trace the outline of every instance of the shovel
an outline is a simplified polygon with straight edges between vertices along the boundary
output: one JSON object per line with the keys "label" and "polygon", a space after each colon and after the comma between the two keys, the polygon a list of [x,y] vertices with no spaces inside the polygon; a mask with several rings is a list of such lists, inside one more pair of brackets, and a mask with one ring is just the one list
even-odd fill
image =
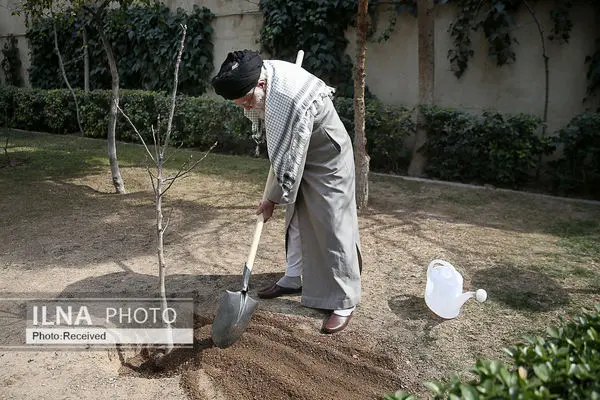
{"label": "shovel", "polygon": [[[264,218],[262,214],[258,216],[253,239],[248,258],[244,266],[242,277],[242,287],[240,291],[234,292],[227,290],[225,294],[221,298],[215,319],[212,326],[212,339],[215,346],[222,348],[226,348],[237,342],[245,330],[258,304],[256,300],[251,298],[247,293],[249,281],[264,223]],[[296,65],[301,66],[304,54],[303,50],[299,50],[296,59]],[[269,182],[267,182],[263,196],[263,200],[266,199],[266,195]]]}
{"label": "shovel", "polygon": [[262,214],[257,219],[254,236],[248,258],[244,266],[242,278],[242,287],[240,291],[234,292],[227,290],[221,298],[215,319],[212,326],[212,339],[214,344],[220,348],[227,348],[236,342],[241,336],[245,330],[258,304],[256,300],[252,298],[248,295],[248,285],[262,230],[264,223],[264,218]]}

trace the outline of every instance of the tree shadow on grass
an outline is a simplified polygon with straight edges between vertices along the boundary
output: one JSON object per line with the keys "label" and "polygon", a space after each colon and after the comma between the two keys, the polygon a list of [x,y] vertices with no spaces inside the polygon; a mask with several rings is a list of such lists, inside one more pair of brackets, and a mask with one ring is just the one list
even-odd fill
{"label": "tree shadow on grass", "polygon": [[495,267],[475,271],[471,280],[471,286],[485,289],[488,293],[489,298],[498,301],[515,310],[521,310],[535,312],[544,312],[554,310],[568,305],[570,301],[568,291],[547,275],[539,271],[533,271],[508,265],[499,265]]}

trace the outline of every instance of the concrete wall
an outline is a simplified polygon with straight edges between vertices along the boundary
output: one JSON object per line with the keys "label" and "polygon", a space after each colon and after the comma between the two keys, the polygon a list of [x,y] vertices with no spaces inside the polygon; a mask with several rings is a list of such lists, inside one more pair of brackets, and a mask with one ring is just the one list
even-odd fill
{"label": "concrete wall", "polygon": [[[11,15],[17,8],[20,0],[0,0],[0,48],[3,49],[8,35],[13,34],[17,39],[22,64],[21,71],[21,75],[28,85],[28,74],[27,70],[30,66],[27,43],[25,36],[26,30],[23,17]],[[3,84],[5,80],[3,71],[0,68],[0,80]],[[0,59],[2,59],[2,55],[0,53]]]}
{"label": "concrete wall", "polygon": [[[207,6],[215,15],[213,22],[214,64],[213,75],[217,73],[220,66],[227,56],[228,52],[241,49],[259,50],[260,44],[260,33],[263,23],[262,13],[259,10],[257,3],[242,0],[207,0],[198,5]],[[191,0],[170,0],[165,2],[171,10],[175,10],[180,7],[186,10],[192,10],[194,4],[198,4]]]}
{"label": "concrete wall", "polygon": [[[523,8],[516,18],[516,27],[513,32],[519,43],[515,45],[516,64],[498,67],[487,56],[487,42],[481,33],[472,35],[475,56],[471,59],[467,71],[459,80],[453,74],[446,56],[453,43],[447,30],[457,11],[453,6],[440,6],[436,8],[435,33],[435,75],[434,100],[437,105],[478,112],[490,107],[508,113],[524,112],[542,116],[544,102],[544,67],[538,30],[531,15]],[[550,93],[548,119],[550,132],[563,125],[576,114],[596,104],[582,104],[587,84],[585,58],[594,51],[594,38],[600,35],[600,29],[591,8],[577,7],[572,12],[574,27],[570,42],[562,45],[546,40],[547,51],[550,62]],[[372,92],[385,102],[413,106],[418,100],[418,66],[417,19],[409,15],[403,15],[398,18],[396,29],[386,43],[369,43],[367,53],[367,82]],[[229,51],[246,48],[258,51],[262,16],[257,5],[258,0],[208,0],[201,3],[217,15],[213,22],[214,34],[214,75]],[[12,33],[18,36],[25,77],[29,63],[24,38],[25,29],[22,18],[9,15],[19,0],[0,0],[0,37]],[[536,13],[543,27],[550,28],[549,11],[553,1],[535,2]],[[174,10],[179,7],[192,11],[193,0],[169,0],[166,4]],[[389,15],[385,5],[379,7],[379,30],[386,29]],[[348,29],[347,36],[350,42],[347,52],[353,59],[355,52],[354,29]]]}
{"label": "concrete wall", "polygon": [[[514,47],[516,55],[516,63],[499,67],[487,57],[488,45],[483,33],[472,34],[473,49],[475,53],[462,77],[458,80],[451,70],[447,56],[448,50],[452,48],[452,40],[447,29],[458,11],[452,6],[436,7],[435,26],[435,70],[434,101],[436,105],[461,109],[477,113],[489,108],[509,113],[528,113],[542,116],[544,107],[545,77],[540,34],[534,20],[524,7],[515,19],[516,25],[513,33],[519,42]],[[585,57],[594,53],[594,39],[600,35],[599,23],[590,7],[575,7],[571,15],[574,25],[569,44],[560,44],[546,40],[546,51],[549,58],[549,89],[548,132],[553,132],[587,107],[599,107],[598,101],[583,103],[587,86]],[[416,18],[406,14],[398,18],[396,29],[389,41],[381,44],[369,43],[367,51],[367,86],[383,101],[395,104],[414,105],[418,100],[418,30]],[[549,12],[552,2],[535,2],[535,13],[541,24],[548,32],[551,25]],[[350,40],[348,52],[351,56],[355,55],[354,30],[350,29],[347,36]],[[386,29],[388,14],[381,9],[379,30]]]}

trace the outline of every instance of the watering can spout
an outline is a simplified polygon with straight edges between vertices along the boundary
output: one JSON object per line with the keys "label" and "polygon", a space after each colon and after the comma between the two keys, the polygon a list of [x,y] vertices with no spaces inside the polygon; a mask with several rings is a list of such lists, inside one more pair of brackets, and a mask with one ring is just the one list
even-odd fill
{"label": "watering can spout", "polygon": [[460,308],[461,307],[463,306],[466,301],[473,297],[475,293],[473,292],[466,292],[456,298],[456,307]]}
{"label": "watering can spout", "polygon": [[459,296],[456,300],[457,305],[460,309],[465,302],[471,298],[475,298],[478,302],[484,302],[487,298],[487,292],[483,289],[479,289],[476,291],[472,291],[466,292]]}

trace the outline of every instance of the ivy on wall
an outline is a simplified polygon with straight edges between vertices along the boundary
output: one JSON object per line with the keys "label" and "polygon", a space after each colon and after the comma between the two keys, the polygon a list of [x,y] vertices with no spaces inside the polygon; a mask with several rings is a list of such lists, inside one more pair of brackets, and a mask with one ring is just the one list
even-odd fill
{"label": "ivy on wall", "polygon": [[344,35],[346,28],[353,24],[357,9],[357,0],[310,0],[300,1],[278,0],[260,0],[260,8],[264,17],[264,23],[261,33],[261,47],[275,58],[289,61],[293,61],[298,49],[303,49],[306,55],[303,67],[337,89],[337,93],[343,96],[353,94],[352,61],[345,52],[348,42]]}
{"label": "ivy on wall", "polygon": [[[264,24],[261,34],[261,46],[276,58],[291,60],[298,48],[307,49],[306,69],[340,88],[345,95],[351,95],[352,64],[345,52],[347,41],[344,36],[345,30],[353,23],[357,8],[357,0],[308,0],[300,2],[291,2],[284,0],[260,0],[260,7],[264,16]],[[525,0],[434,0],[434,4],[452,4],[459,9],[448,30],[454,46],[446,54],[456,78],[463,76],[473,55],[471,36],[473,32],[483,32],[488,44],[488,57],[501,66],[516,62],[514,46],[518,43],[513,34],[515,14]],[[568,43],[574,23],[569,14],[575,0],[553,0],[553,6],[550,13],[552,25],[548,33],[548,39]],[[397,22],[397,16],[406,12],[416,17],[418,11],[416,0],[369,1],[373,28],[377,25],[375,7],[382,3],[388,4],[395,11],[377,39],[381,42],[389,39]],[[600,36],[597,41],[596,51],[585,60],[588,64],[588,94],[593,96],[600,88]],[[577,0],[577,3],[590,4],[600,16],[600,0]]]}
{"label": "ivy on wall", "polygon": [[[524,0],[436,0],[439,4],[448,3],[456,5],[459,10],[457,16],[448,29],[453,41],[454,48],[448,50],[448,58],[455,74],[459,79],[467,69],[469,59],[474,55],[470,35],[472,31],[483,31],[488,43],[488,56],[500,66],[512,63],[516,61],[515,53],[513,47],[517,42],[512,33],[514,26],[514,16],[519,8],[524,4]],[[570,16],[570,12],[574,4],[574,0],[553,0],[553,6],[549,13],[552,25],[546,38],[559,43],[568,43],[574,23]],[[594,54],[586,58],[585,62],[589,64],[587,76],[588,80],[588,95],[596,94],[600,86],[600,36],[596,40],[597,45]],[[600,0],[579,0],[578,3],[590,5],[600,18]],[[591,34],[600,35],[600,31]]]}
{"label": "ivy on wall", "polygon": [[[180,92],[191,95],[200,95],[206,91],[213,66],[212,20],[215,16],[209,9],[195,5],[190,15],[180,8],[174,14],[163,4],[156,4],[150,7],[132,7],[124,9],[114,9],[109,11],[104,30],[112,44],[117,61],[121,88],[128,89],[161,90],[170,91],[173,85],[172,68],[179,38],[179,24],[187,24],[188,30],[179,78]],[[29,24],[27,34],[30,44],[31,54],[30,81],[33,87],[48,89],[62,87],[57,57],[53,49],[51,20],[43,19]],[[55,17],[59,44],[64,59],[67,76],[74,87],[83,87],[84,73],[83,55],[82,24],[78,19],[66,14],[60,14]],[[93,27],[86,26],[90,64],[90,89],[110,89],[111,78],[101,40]]]}
{"label": "ivy on wall", "polygon": [[[574,0],[556,0],[557,4],[550,14],[553,24],[552,30],[549,39],[558,41],[562,43],[567,43],[569,42],[574,24],[571,18],[570,12],[574,4]],[[597,93],[600,88],[600,32],[595,32],[596,36],[595,43],[595,49],[594,53],[586,57],[585,62],[588,66],[587,76],[588,84],[587,93],[591,96]],[[584,3],[592,6],[596,14],[596,18],[600,18],[600,2],[597,0],[581,0],[577,3]]]}

